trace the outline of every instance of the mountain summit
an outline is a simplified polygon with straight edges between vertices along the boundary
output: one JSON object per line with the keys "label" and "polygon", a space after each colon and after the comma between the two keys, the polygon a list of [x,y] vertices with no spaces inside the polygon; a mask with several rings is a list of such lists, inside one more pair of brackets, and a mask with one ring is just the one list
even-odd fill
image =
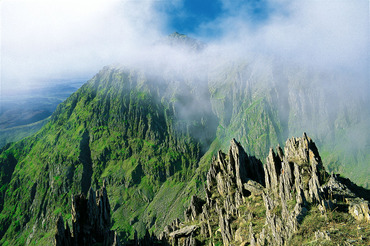
{"label": "mountain summit", "polygon": [[193,51],[199,51],[203,50],[206,46],[205,44],[199,41],[184,34],[181,34],[177,32],[174,32],[166,37],[163,41],[159,42],[162,44],[166,44],[176,48],[192,50]]}

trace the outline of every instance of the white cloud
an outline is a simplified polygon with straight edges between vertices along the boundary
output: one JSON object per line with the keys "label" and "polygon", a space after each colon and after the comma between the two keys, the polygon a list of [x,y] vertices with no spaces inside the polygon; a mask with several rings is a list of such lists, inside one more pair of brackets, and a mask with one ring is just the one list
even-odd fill
{"label": "white cloud", "polygon": [[2,70],[2,83],[3,87],[33,83],[38,79],[78,76],[84,76],[98,71],[101,67],[118,61],[121,55],[129,53],[143,45],[149,40],[145,36],[153,38],[158,36],[157,31],[160,20],[151,9],[152,1],[129,1],[107,0],[79,1],[63,0],[50,1],[38,0],[33,1],[21,0],[7,0],[2,2],[1,9],[2,26],[1,30],[2,42],[1,46]]}
{"label": "white cloud", "polygon": [[[245,16],[245,11],[237,12],[207,24],[203,28],[219,28],[221,33],[224,33],[220,46],[231,45],[237,48],[239,53],[247,54],[251,52],[277,56],[291,62],[313,65],[320,69],[344,68],[351,69],[368,66],[369,38],[370,27],[369,22],[369,1],[365,0],[352,1],[342,0],[321,1],[317,0],[302,1],[270,0],[267,5],[270,12],[269,17],[258,24],[257,29],[254,21]],[[230,6],[230,1],[224,0],[226,6]]]}
{"label": "white cloud", "polygon": [[[1,32],[2,84],[3,88],[9,87],[31,85],[41,79],[67,77],[82,77],[91,76],[103,66],[119,62],[125,65],[139,64],[144,60],[152,60],[158,64],[185,64],[189,54],[184,55],[176,54],[172,49],[154,48],[150,45],[160,39],[169,18],[158,8],[158,4],[169,7],[173,4],[177,8],[184,3],[180,0],[168,3],[152,0],[133,1],[127,0],[56,0],[52,1],[42,0],[4,0],[1,4]],[[368,65],[369,33],[369,8],[367,0],[350,1],[344,0],[321,1],[317,0],[302,1],[272,0],[267,2],[269,17],[256,26],[252,19],[247,17],[241,1],[223,0],[223,8],[226,12],[212,22],[202,24],[198,33],[206,33],[207,28],[219,30],[221,36],[209,41],[209,49],[201,61],[203,64],[212,62],[216,56],[212,51],[217,51],[217,58],[221,54],[230,57],[246,57],[252,53],[277,56],[290,62],[307,64],[315,66],[319,69],[332,69],[341,68],[350,69],[364,67]]]}
{"label": "white cloud", "polygon": [[296,57],[302,60],[305,60],[312,64],[316,64],[329,67],[336,66],[351,66],[359,62],[364,62],[365,55],[368,51],[369,39],[369,14],[368,1],[347,1],[343,0],[325,1],[320,1],[313,0],[309,1],[298,1],[294,6],[290,16],[286,18],[274,20],[262,30],[260,37],[267,46],[272,50],[287,52],[288,56],[292,58]]}

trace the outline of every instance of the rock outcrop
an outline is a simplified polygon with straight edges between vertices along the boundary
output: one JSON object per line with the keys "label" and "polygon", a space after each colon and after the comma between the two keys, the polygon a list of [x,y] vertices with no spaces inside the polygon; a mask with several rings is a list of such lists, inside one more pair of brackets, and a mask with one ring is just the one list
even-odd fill
{"label": "rock outcrop", "polygon": [[65,228],[63,218],[60,216],[57,222],[57,231],[54,242],[56,246],[92,245],[99,244],[106,246],[114,245],[118,245],[117,236],[114,231],[110,231],[111,223],[110,206],[105,185],[105,182],[99,191],[94,192],[92,188],[90,188],[88,198],[86,198],[83,194],[75,195],[72,199],[72,234],[67,223]]}
{"label": "rock outcrop", "polygon": [[[277,149],[277,155],[271,148],[264,167],[266,187],[266,191],[263,195],[266,211],[266,222],[269,226],[270,231],[272,235],[270,243],[276,245],[284,245],[287,241],[298,228],[298,225],[307,213],[308,207],[312,204],[316,204],[320,205],[324,202],[323,198],[321,185],[323,184],[326,174],[316,147],[312,140],[304,134],[302,138],[293,138],[288,140],[283,152],[279,146]],[[292,207],[288,207],[288,201]],[[281,212],[277,213],[273,210]]]}
{"label": "rock outcrop", "polygon": [[[160,237],[162,241],[172,245],[214,245],[221,242],[225,245],[289,245],[294,234],[298,232],[301,224],[305,217],[310,215],[310,211],[318,211],[318,216],[325,216],[335,209],[341,209],[347,211],[360,221],[369,221],[369,209],[367,201],[357,197],[344,183],[337,179],[335,175],[330,176],[326,173],[316,146],[312,139],[303,134],[302,138],[294,138],[287,140],[284,151],[279,146],[275,151],[271,148],[264,167],[255,157],[249,157],[238,142],[233,138],[228,156],[219,151],[210,166],[207,176],[206,190],[204,199],[194,196],[191,200],[190,207],[184,212],[185,222],[177,220],[167,227]],[[312,236],[314,240],[330,240],[330,233],[317,230]]]}
{"label": "rock outcrop", "polygon": [[[87,199],[83,194],[72,196],[72,233],[67,222],[65,227],[62,216],[59,217],[57,221],[57,231],[54,238],[54,245],[59,246],[88,246],[92,245],[113,246],[117,246],[121,245],[116,232],[111,230],[111,209],[104,181],[103,186],[99,191],[94,192],[91,187]],[[166,242],[161,242],[154,234],[150,234],[147,229],[144,237],[138,238],[136,230],[134,235],[134,239],[125,242],[124,245],[131,246],[143,246],[162,245]],[[189,235],[186,228],[181,228],[177,233],[185,236]],[[177,235],[175,231],[173,235]]]}
{"label": "rock outcrop", "polygon": [[[239,143],[233,138],[228,155],[219,151],[213,159],[207,174],[207,182],[205,186],[205,197],[192,196],[189,207],[184,211],[184,222],[177,219],[167,226],[158,238],[147,230],[144,237],[139,240],[136,233],[133,241],[126,242],[126,245],[178,245],[182,246],[213,245],[221,244],[228,245],[296,245],[297,242],[292,241],[294,236],[299,233],[301,226],[305,226],[303,220],[314,221],[307,227],[313,227],[311,234],[312,242],[331,241],[331,230],[338,230],[329,226],[337,221],[328,217],[340,216],[333,211],[353,216],[351,223],[358,223],[355,229],[357,239],[347,239],[354,243],[358,239],[361,244],[368,244],[370,239],[362,235],[361,228],[370,229],[370,217],[369,202],[358,194],[369,194],[364,190],[360,189],[348,180],[333,174],[329,176],[325,171],[315,143],[305,134],[300,138],[288,139],[283,151],[279,146],[275,151],[271,148],[264,165],[256,158],[247,155]],[[96,193],[90,188],[88,199],[83,195],[74,196],[72,202],[72,234],[67,223],[65,228],[62,216],[57,222],[57,232],[55,236],[55,245],[119,245],[118,237],[111,229],[110,207],[104,183],[102,189]],[[324,227],[318,227],[314,224],[322,218],[326,221]]]}
{"label": "rock outcrop", "polygon": [[332,174],[327,184],[323,186],[324,191],[327,196],[334,202],[341,201],[345,201],[345,203],[348,207],[348,211],[356,220],[360,221],[364,221],[370,224],[370,217],[369,202],[363,198],[357,196],[345,183],[341,181],[341,178],[337,175]]}
{"label": "rock outcrop", "polygon": [[[191,224],[199,220],[199,225],[186,225],[175,221],[172,225],[167,227],[161,237],[165,241],[172,245],[196,245],[200,244],[199,240],[194,238],[195,235],[200,234],[205,238],[222,238],[224,245],[229,245],[234,242],[235,232],[231,226],[231,222],[244,212],[238,208],[243,204],[246,197],[253,193],[261,195],[264,189],[264,175],[262,165],[257,159],[248,156],[237,141],[233,138],[228,156],[220,151],[213,160],[207,175],[206,196],[205,200],[195,196],[191,200],[190,207],[184,212],[185,222]],[[192,228],[190,235],[193,239],[192,241],[188,241],[189,235],[176,233],[182,230],[181,228]],[[220,227],[215,233],[214,232],[214,227]]]}

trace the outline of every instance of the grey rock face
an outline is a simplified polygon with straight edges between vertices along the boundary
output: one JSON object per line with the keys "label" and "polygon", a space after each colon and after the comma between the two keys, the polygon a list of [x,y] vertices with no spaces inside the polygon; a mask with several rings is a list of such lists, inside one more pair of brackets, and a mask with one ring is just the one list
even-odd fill
{"label": "grey rock face", "polygon": [[191,202],[189,208],[185,210],[184,215],[186,221],[193,220],[202,212],[202,206],[206,202],[196,196],[194,196],[191,198]]}
{"label": "grey rock face", "polygon": [[111,225],[110,206],[105,185],[104,183],[103,186],[100,190],[95,193],[90,187],[88,199],[83,194],[74,196],[72,199],[72,233],[69,231],[68,222],[65,229],[63,219],[61,216],[57,222],[57,232],[55,236],[55,245],[89,245],[100,244],[105,246],[112,245],[118,245],[117,236],[114,231],[110,230]]}
{"label": "grey rock face", "polygon": [[184,237],[189,236],[195,231],[198,229],[198,226],[194,225],[190,226],[186,226],[181,228],[181,229],[174,231],[169,234],[170,237]]}
{"label": "grey rock face", "polygon": [[325,201],[322,207],[326,208],[327,206],[332,207],[334,206],[333,202],[337,201],[345,201],[348,206],[348,211],[356,220],[360,221],[364,221],[370,223],[370,217],[369,202],[366,200],[357,196],[345,183],[341,182],[340,177],[337,175],[332,174],[328,182],[322,187],[326,195],[330,200]]}
{"label": "grey rock face", "polygon": [[352,198],[347,198],[346,201],[349,205],[349,212],[355,219],[359,221],[363,221],[370,222],[370,217],[369,202],[363,199],[358,198],[350,199]]}
{"label": "grey rock face", "polygon": [[[343,201],[347,198],[348,210],[356,219],[369,221],[369,211],[368,202],[363,199],[353,199],[357,196],[343,183],[333,176],[329,179],[329,175],[325,171],[315,143],[304,133],[301,138],[294,138],[287,140],[284,151],[279,146],[275,151],[271,148],[264,165],[253,157],[249,157],[235,139],[232,140],[228,156],[220,151],[213,160],[207,174],[207,183],[205,189],[205,201],[194,196],[189,207],[184,213],[187,226],[179,222],[174,226],[167,227],[164,236],[171,245],[190,245],[190,238],[194,239],[197,234],[206,237],[210,245],[221,239],[224,245],[288,245],[293,234],[299,230],[300,224],[313,206],[317,206],[323,215],[336,207],[336,199]],[[253,204],[263,207],[265,224],[258,231],[254,231],[254,215],[246,210],[254,199],[262,201]],[[330,240],[330,234],[317,231],[315,235],[318,240]],[[183,229],[189,233],[180,233]]]}
{"label": "grey rock face", "polygon": [[[273,237],[269,243],[277,245],[284,245],[294,232],[298,230],[298,225],[305,215],[307,210],[308,203],[321,204],[323,201],[322,189],[319,177],[322,175],[319,171],[324,170],[316,147],[312,140],[305,134],[300,138],[294,138],[287,140],[285,147],[283,152],[278,146],[276,155],[272,148],[266,160],[266,164],[264,167],[266,187],[266,194],[264,194],[264,198],[266,209],[266,221]],[[272,212],[278,208],[282,210],[280,215]],[[288,209],[288,201],[296,205],[292,208]]]}
{"label": "grey rock face", "polygon": [[256,183],[258,182],[252,180],[248,180],[248,182],[243,184],[244,189],[247,190],[254,195],[262,195],[264,191],[264,187],[259,183]]}
{"label": "grey rock face", "polygon": [[[232,245],[235,239],[235,232],[231,226],[231,222],[240,212],[238,207],[244,203],[245,197],[252,193],[260,194],[263,192],[264,176],[262,163],[252,157],[249,157],[239,143],[234,139],[232,139],[228,157],[220,151],[213,160],[207,174],[206,199],[205,201],[195,196],[192,197],[190,207],[184,212],[185,222],[199,221],[200,226],[192,227],[187,226],[182,228],[192,229],[191,235],[186,235],[183,233],[179,233],[181,229],[173,225],[167,226],[161,238],[166,238],[171,245],[192,245],[196,241],[188,239],[195,234],[201,234],[208,237],[213,238],[212,224],[217,224],[220,229],[219,234],[220,232],[224,245]],[[216,193],[216,196],[211,196]]]}

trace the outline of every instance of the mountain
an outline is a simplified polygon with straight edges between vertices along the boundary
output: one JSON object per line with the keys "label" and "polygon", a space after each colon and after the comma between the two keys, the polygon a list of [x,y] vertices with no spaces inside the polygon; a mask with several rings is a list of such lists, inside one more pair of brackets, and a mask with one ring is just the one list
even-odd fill
{"label": "mountain", "polygon": [[[183,206],[178,194],[193,176],[200,157],[213,138],[215,130],[207,125],[213,116],[210,108],[202,107],[188,114],[182,114],[181,109],[198,104],[196,95],[201,91],[192,94],[185,83],[156,83],[156,77],[149,83],[144,75],[138,72],[115,68],[105,68],[91,80],[58,107],[47,124],[35,135],[2,150],[1,157],[1,231],[2,243],[23,244],[30,242],[45,244],[49,241],[54,222],[60,214],[68,214],[72,195],[81,192],[86,195],[90,187],[100,187],[105,179],[109,185],[109,191],[115,221],[114,228],[131,235],[134,229],[144,233],[147,225],[153,227],[156,222],[158,226],[180,214]],[[172,206],[173,213],[166,212]]]}
{"label": "mountain", "polygon": [[165,45],[179,49],[181,49],[196,52],[202,51],[206,46],[205,44],[196,39],[194,39],[184,34],[181,34],[177,32],[174,32],[166,37],[165,39],[158,42],[157,41],[157,45],[162,44],[160,45]]}
{"label": "mountain", "polygon": [[[121,67],[106,67],[58,106],[48,122],[35,134],[23,140],[3,147],[0,153],[0,245],[51,245],[55,234],[55,223],[61,216],[70,224],[73,217],[70,208],[73,204],[72,197],[77,194],[88,195],[90,189],[99,190],[106,182],[106,190],[110,203],[113,229],[122,243],[154,233],[158,235],[177,218],[183,218],[183,213],[192,202],[191,195],[205,196],[208,169],[213,157],[219,150],[226,151],[232,138],[237,139],[258,166],[269,152],[271,146],[282,145],[287,137],[305,131],[316,139],[318,147],[324,151],[322,164],[330,171],[342,171],[344,175],[365,186],[369,183],[368,122],[368,97],[360,95],[355,98],[349,94],[358,92],[353,88],[340,88],[346,85],[346,81],[339,81],[340,76],[319,73],[306,68],[297,68],[292,70],[271,59],[257,57],[251,61],[219,61],[219,65],[192,73],[182,70],[163,69],[154,73],[144,70]],[[263,185],[263,180],[248,176]]]}
{"label": "mountain", "polygon": [[[323,245],[343,245],[348,244],[369,245],[370,226],[369,191],[355,185],[350,181],[333,174],[329,175],[324,168],[317,148],[314,142],[305,134],[300,138],[292,138],[287,140],[283,151],[279,146],[275,151],[271,148],[264,167],[257,158],[248,155],[237,141],[233,138],[228,154],[219,151],[211,163],[207,176],[205,197],[192,196],[190,205],[184,212],[184,221],[176,219],[157,237],[148,233],[140,240],[136,237],[126,245],[299,245],[313,243]],[[88,198],[75,195],[72,206],[72,234],[67,223],[65,228],[62,217],[58,221],[57,232],[55,236],[55,245],[92,245],[98,243],[105,245],[119,245],[116,233],[109,231],[110,213],[109,203],[104,184],[102,190],[95,194],[91,189]]]}

